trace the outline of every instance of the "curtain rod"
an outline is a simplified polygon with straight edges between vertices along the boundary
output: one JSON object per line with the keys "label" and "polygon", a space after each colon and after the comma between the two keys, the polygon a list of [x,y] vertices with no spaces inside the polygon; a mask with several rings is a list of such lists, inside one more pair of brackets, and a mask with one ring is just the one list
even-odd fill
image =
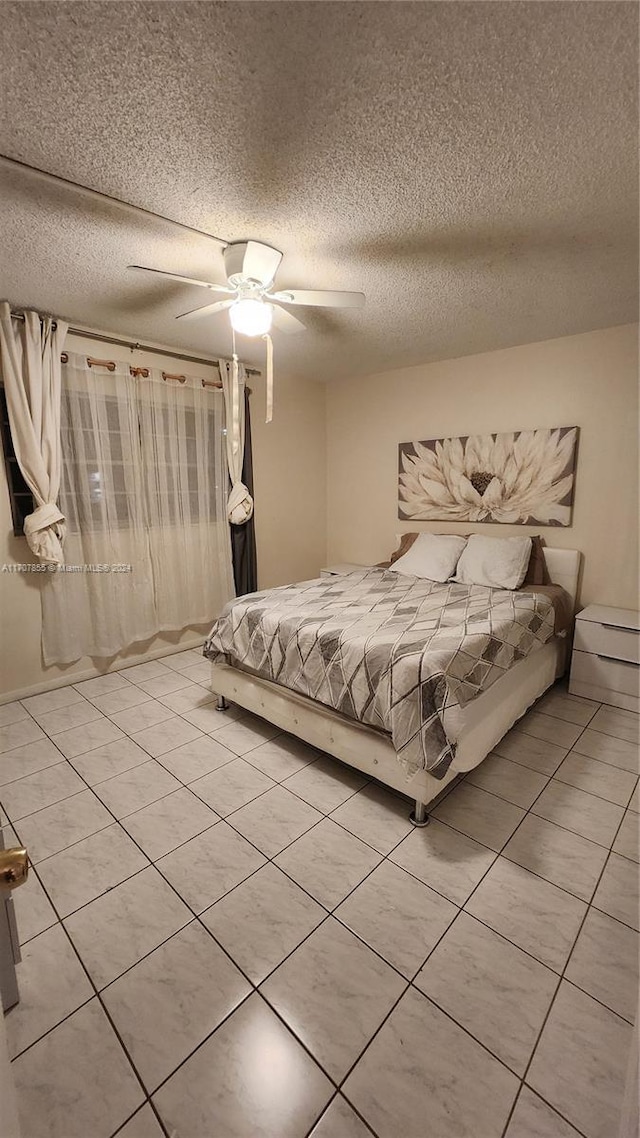
{"label": "curtain rod", "polygon": [[[117,365],[115,361],[105,360],[87,357],[86,361],[89,367],[103,367],[111,372],[115,371]],[[132,378],[149,378],[151,368],[130,366],[129,371]],[[186,375],[169,373],[162,371],[162,378],[165,382],[171,380],[184,384],[187,379]],[[203,389],[208,388],[222,390],[223,386],[222,381],[211,381],[199,379]],[[66,364],[69,360],[69,355],[66,351],[61,353],[61,363]],[[245,385],[245,390],[248,395],[252,395],[252,389]]]}
{"label": "curtain rod", "polygon": [[[209,366],[216,366],[217,360],[167,350],[140,343],[126,340],[93,332],[79,328],[69,327],[68,334],[82,336],[100,342],[127,347],[131,350],[148,351],[156,354]],[[259,369],[244,367],[247,375],[259,376],[262,374]],[[11,309],[11,316],[16,319],[24,321],[24,313],[15,312]],[[52,326],[56,326],[55,319]]]}

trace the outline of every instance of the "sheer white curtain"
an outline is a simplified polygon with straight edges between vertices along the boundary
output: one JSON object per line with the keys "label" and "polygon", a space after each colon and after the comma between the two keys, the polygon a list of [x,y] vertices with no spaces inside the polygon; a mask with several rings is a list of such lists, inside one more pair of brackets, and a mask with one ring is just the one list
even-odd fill
{"label": "sheer white curtain", "polygon": [[[130,643],[151,637],[157,629],[141,469],[136,384],[127,365],[118,363],[112,373],[103,367],[89,366],[85,357],[71,354],[63,367],[61,413],[62,474],[60,504],[67,521],[64,568],[47,576],[42,593],[43,619],[43,655],[46,664],[71,662],[83,656],[110,657]],[[131,570],[114,567],[131,565]]]}
{"label": "sheer white curtain", "polygon": [[228,481],[225,447],[225,420],[223,395],[220,389],[202,386],[201,380],[187,377],[184,383],[163,379],[161,373],[151,371],[150,376],[137,381],[144,488],[148,509],[150,554],[153,572],[155,601],[159,629],[167,630],[211,621],[234,594],[230,533],[226,512]]}
{"label": "sheer white curtain", "polygon": [[164,631],[212,621],[234,593],[229,530],[225,507],[228,482],[225,457],[222,392],[203,387],[200,380],[187,380],[184,385],[162,380],[161,373],[152,372],[148,378],[132,378],[128,365],[116,364],[115,371],[88,365],[83,356],[71,355],[63,370],[62,415],[63,466],[61,504],[68,521],[65,568],[48,577],[43,590],[43,652],[46,663],[68,663],[82,656],[111,657],[127,646]]}
{"label": "sheer white curtain", "polygon": [[0,305],[0,353],[11,432],[16,456],[22,473],[34,497],[36,509],[24,519],[24,534],[31,549],[42,562],[60,564],[64,560],[62,545],[65,533],[63,512],[58,508],[61,464],[60,441],[60,425],[61,351],[68,325],[62,321],[40,316],[34,311],[25,311],[23,321],[12,318],[9,304],[3,301]]}
{"label": "sheer white curtain", "polygon": [[231,485],[227,505],[227,515],[230,521],[237,526],[243,524],[252,517],[254,505],[250,492],[242,480],[245,433],[245,416],[244,387],[246,379],[245,370],[234,355],[233,363],[220,359],[218,363],[225,403],[227,428],[226,439],[226,447],[228,468]]}

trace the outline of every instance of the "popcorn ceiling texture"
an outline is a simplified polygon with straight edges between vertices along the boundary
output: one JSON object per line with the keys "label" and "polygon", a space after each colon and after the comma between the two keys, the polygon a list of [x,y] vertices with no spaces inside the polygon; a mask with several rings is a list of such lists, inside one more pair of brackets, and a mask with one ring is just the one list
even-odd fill
{"label": "popcorn ceiling texture", "polygon": [[[368,294],[365,311],[297,310],[309,329],[297,338],[275,333],[277,368],[293,375],[324,379],[476,353],[627,322],[637,315],[636,57],[637,5],[610,2],[496,3],[293,2],[3,3],[0,25],[0,152],[230,240],[255,237],[284,251],[278,287],[360,289]],[[180,327],[172,317],[208,299],[203,290],[128,273],[125,265],[136,262],[223,282],[222,259],[217,244],[0,167],[1,296],[68,317],[75,323],[202,353],[229,353],[230,335],[226,314]],[[264,345],[242,341],[242,357],[261,363]]]}

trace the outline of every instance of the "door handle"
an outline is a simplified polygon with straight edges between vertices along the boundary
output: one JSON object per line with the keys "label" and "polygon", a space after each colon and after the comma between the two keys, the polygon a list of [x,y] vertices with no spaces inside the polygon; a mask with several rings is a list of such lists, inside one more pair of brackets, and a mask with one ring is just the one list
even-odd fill
{"label": "door handle", "polygon": [[27,849],[20,847],[0,850],[0,891],[7,890],[13,890],[26,881],[28,874],[28,858]]}

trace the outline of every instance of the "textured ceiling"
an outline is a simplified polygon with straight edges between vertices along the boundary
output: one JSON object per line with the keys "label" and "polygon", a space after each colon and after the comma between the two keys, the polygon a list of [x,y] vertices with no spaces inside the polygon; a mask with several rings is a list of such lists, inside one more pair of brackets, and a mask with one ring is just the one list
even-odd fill
{"label": "textured ceiling", "polygon": [[[275,335],[277,369],[319,379],[456,356],[627,322],[637,316],[637,6],[612,2],[300,2],[186,3],[1,3],[0,8],[0,153],[230,240],[255,237],[285,252],[276,285],[363,290],[368,304],[362,311],[296,309],[309,328],[302,336]],[[229,353],[230,335],[226,313],[181,326],[173,316],[209,298],[201,290],[126,272],[132,261],[223,282],[222,260],[217,243],[0,167],[0,295],[92,327],[205,353]],[[263,346],[243,339],[242,357],[261,362]]]}

